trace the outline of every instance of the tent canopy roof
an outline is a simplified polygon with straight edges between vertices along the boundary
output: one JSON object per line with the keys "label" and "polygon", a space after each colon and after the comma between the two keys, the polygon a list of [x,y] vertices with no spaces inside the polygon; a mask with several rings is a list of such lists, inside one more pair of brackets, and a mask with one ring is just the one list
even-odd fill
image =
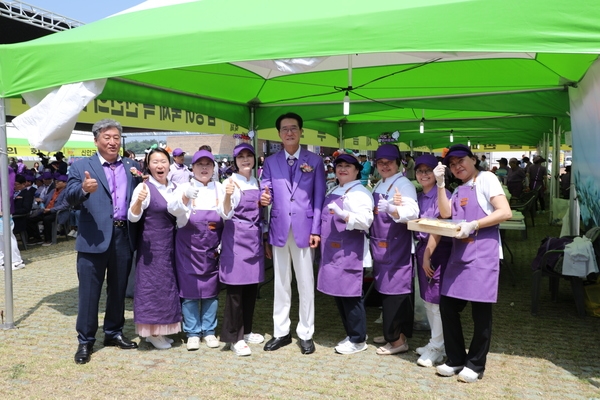
{"label": "tent canopy roof", "polygon": [[[254,123],[259,129],[272,127],[277,116],[288,111],[296,111],[305,118],[305,126],[336,135],[341,124],[345,137],[377,136],[385,132],[401,131],[400,141],[437,148],[448,144],[449,131],[454,130],[455,142],[467,137],[482,143],[537,145],[542,134],[551,131],[554,119],[563,130],[570,130],[568,93],[565,88],[580,81],[600,50],[600,9],[590,1],[523,0],[420,0],[406,1],[388,0],[333,2],[310,0],[295,2],[201,0],[123,14],[29,42],[0,46],[0,96],[7,97],[72,82],[111,77],[100,98],[175,107],[216,117],[249,127],[251,105],[255,111]],[[352,103],[350,116],[342,116],[342,100],[347,90]],[[418,134],[419,123],[424,116],[426,133]]]}

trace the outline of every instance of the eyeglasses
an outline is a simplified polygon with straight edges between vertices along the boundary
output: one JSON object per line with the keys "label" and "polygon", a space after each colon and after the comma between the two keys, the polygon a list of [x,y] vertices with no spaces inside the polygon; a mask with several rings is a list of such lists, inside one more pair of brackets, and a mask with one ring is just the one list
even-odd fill
{"label": "eyeglasses", "polygon": [[425,170],[421,170],[419,169],[415,171],[417,175],[425,175],[432,174],[433,172],[433,170],[429,169]]}
{"label": "eyeglasses", "polygon": [[293,133],[294,134],[299,132],[299,127],[295,126],[291,127],[285,127],[280,129],[280,132],[285,134],[289,133]]}

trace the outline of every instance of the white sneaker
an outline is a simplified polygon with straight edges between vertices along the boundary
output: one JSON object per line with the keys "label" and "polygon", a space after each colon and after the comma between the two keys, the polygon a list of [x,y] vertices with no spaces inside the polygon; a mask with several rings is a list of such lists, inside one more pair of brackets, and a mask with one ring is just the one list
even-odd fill
{"label": "white sneaker", "polygon": [[246,343],[259,344],[264,342],[264,336],[260,334],[255,333],[251,333],[249,334],[245,334],[244,336],[244,340]]}
{"label": "white sneaker", "polygon": [[416,363],[420,366],[427,367],[431,367],[434,365],[441,363],[444,357],[442,350],[431,347],[430,349],[420,356]]}
{"label": "white sneaker", "polygon": [[186,346],[188,351],[192,351],[197,350],[200,348],[200,338],[196,336],[192,337],[190,337],[188,338]]}
{"label": "white sneaker", "polygon": [[241,340],[236,343],[231,345],[230,347],[233,352],[238,356],[247,356],[251,355],[251,350],[247,344],[244,340]]}
{"label": "white sneaker", "polygon": [[12,265],[12,270],[19,270],[25,268],[25,264],[22,262],[18,263]]}
{"label": "white sneaker", "polygon": [[437,365],[436,370],[437,374],[448,377],[449,376],[453,376],[460,372],[462,370],[463,370],[464,366],[448,366],[447,364]]}
{"label": "white sneaker", "polygon": [[160,349],[167,349],[171,348],[171,344],[168,343],[162,335],[157,335],[159,336],[151,336],[146,338],[147,342],[151,343],[155,348]]}
{"label": "white sneaker", "polygon": [[347,355],[357,353],[362,351],[367,350],[368,346],[367,346],[366,342],[357,343],[353,343],[349,341],[348,341],[344,343],[344,344],[336,346],[335,349],[336,352]]}
{"label": "white sneaker", "polygon": [[468,383],[472,383],[477,382],[477,380],[482,378],[483,377],[483,373],[478,373],[467,367],[464,367],[460,373],[459,374],[457,380],[463,382]]}
{"label": "white sneaker", "polygon": [[[346,337],[341,341],[337,343],[338,346],[342,345],[350,340],[348,335],[347,337]],[[368,335],[367,333],[365,340],[366,341],[368,341]]]}
{"label": "white sneaker", "polygon": [[218,339],[213,335],[208,335],[203,338],[208,348],[215,348],[219,347],[220,343]]}
{"label": "white sneaker", "polygon": [[419,347],[415,349],[415,352],[420,355],[422,355],[424,354],[433,348],[433,347],[429,341],[428,344],[422,347]]}
{"label": "white sneaker", "polygon": [[67,235],[67,236],[72,237],[76,237],[77,231],[76,232],[73,228]]}
{"label": "white sneaker", "polygon": [[345,343],[349,341],[349,336],[346,336],[344,339],[337,343],[337,346],[341,346],[345,344]]}

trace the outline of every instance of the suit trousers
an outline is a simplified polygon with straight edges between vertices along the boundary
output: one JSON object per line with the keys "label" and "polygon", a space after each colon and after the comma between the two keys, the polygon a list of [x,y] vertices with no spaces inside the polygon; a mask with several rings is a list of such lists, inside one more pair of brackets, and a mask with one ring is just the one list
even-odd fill
{"label": "suit trousers", "polygon": [[366,313],[363,298],[361,297],[334,297],[337,306],[340,313],[345,331],[351,343],[361,343],[366,341]]}
{"label": "suit trousers", "polygon": [[223,324],[220,337],[221,341],[228,343],[235,343],[243,339],[244,334],[250,334],[252,331],[253,317],[258,289],[258,284],[250,284],[246,285],[227,285],[226,300],[223,318]]}
{"label": "suit trousers", "polygon": [[383,332],[385,340],[389,343],[397,341],[400,337],[400,334],[404,334],[408,338],[412,337],[414,316],[413,297],[412,293],[397,295],[390,295],[382,294],[382,308]]}
{"label": "suit trousers", "polygon": [[273,314],[274,326],[274,337],[280,337],[289,334],[291,322],[289,316],[291,305],[291,299],[292,263],[296,279],[299,298],[299,320],[296,330],[298,337],[303,340],[311,340],[314,332],[314,274],[313,265],[314,249],[308,247],[299,249],[290,228],[286,243],[283,247],[273,246],[274,280],[274,310]]}
{"label": "suit trousers", "polygon": [[465,366],[478,373],[482,373],[485,369],[486,358],[490,348],[492,328],[492,303],[471,302],[474,330],[468,353],[465,350],[465,344],[460,316],[469,301],[458,299],[442,295],[440,301],[440,309],[446,353],[448,358],[446,364],[450,366]]}
{"label": "suit trousers", "polygon": [[121,333],[125,322],[124,313],[124,305],[127,282],[131,266],[132,254],[130,247],[127,227],[114,227],[111,242],[107,250],[103,253],[91,253],[79,252],[77,256],[77,270],[79,282],[79,301],[76,328],[80,344],[95,342],[95,337],[98,327],[98,314],[99,302],[105,275],[107,282],[107,293],[106,306],[103,330],[106,338],[111,338]]}

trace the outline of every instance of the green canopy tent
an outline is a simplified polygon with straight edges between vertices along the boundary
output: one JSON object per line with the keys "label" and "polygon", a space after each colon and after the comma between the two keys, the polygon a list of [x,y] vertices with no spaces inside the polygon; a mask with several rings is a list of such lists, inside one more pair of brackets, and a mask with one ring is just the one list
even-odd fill
{"label": "green canopy tent", "polygon": [[[565,130],[569,130],[567,85],[576,84],[597,56],[600,34],[597,29],[600,12],[592,3],[579,0],[568,4],[563,1],[418,1],[327,2],[311,0],[295,4],[284,3],[202,0],[115,16],[86,26],[25,43],[0,47],[0,96],[7,97],[67,83],[100,78],[111,78],[100,98],[168,106],[204,113],[244,126],[254,125],[260,128],[271,127],[276,116],[290,109],[300,112],[309,127],[337,136],[341,124],[344,137],[378,136],[383,132],[401,131],[400,141],[437,148],[448,144],[449,131],[454,130],[455,141],[469,136],[485,143],[537,145],[542,134],[551,130],[554,118]],[[351,101],[351,115],[342,116],[342,100],[347,90]],[[419,125],[424,113],[426,134],[419,134]]]}
{"label": "green canopy tent", "polygon": [[[124,14],[25,43],[0,46],[0,131],[5,118],[1,99],[69,83],[110,77],[100,98],[106,99],[169,106],[205,114],[253,128],[271,127],[277,115],[292,109],[305,117],[305,126],[343,137],[378,136],[384,132],[400,131],[400,141],[433,148],[448,145],[451,130],[457,143],[468,137],[484,143],[538,145],[542,136],[557,126],[569,130],[567,87],[579,82],[600,51],[600,8],[593,2],[582,0],[406,0],[338,1],[307,0],[295,2],[201,0]],[[342,101],[347,92],[351,102],[350,116],[342,114]],[[6,172],[6,154],[0,157],[1,174]],[[419,134],[419,124],[424,118],[425,134]]]}

